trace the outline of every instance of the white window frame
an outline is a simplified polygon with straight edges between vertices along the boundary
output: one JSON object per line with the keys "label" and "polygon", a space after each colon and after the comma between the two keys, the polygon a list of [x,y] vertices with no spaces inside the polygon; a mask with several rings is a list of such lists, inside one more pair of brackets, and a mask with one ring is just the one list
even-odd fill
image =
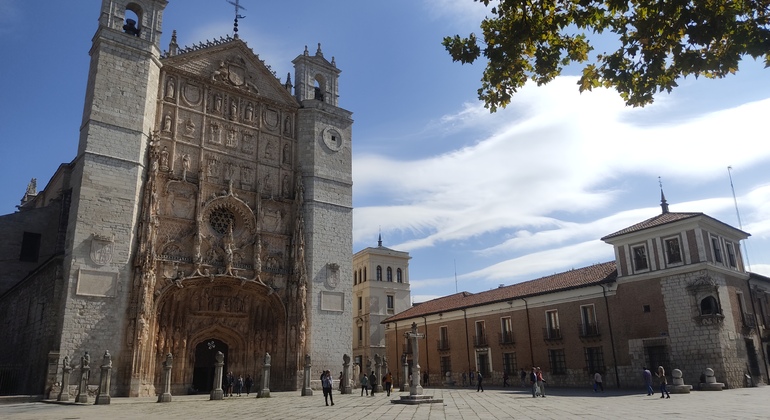
{"label": "white window frame", "polygon": [[[647,249],[647,244],[645,243],[634,245],[630,245],[631,264],[632,264],[634,274],[635,273],[639,273],[646,272],[650,271],[651,267],[650,255]],[[635,250],[640,248],[644,251],[644,255],[646,266],[645,268],[639,268],[637,265]]]}
{"label": "white window frame", "polygon": [[[684,254],[682,246],[682,239],[678,236],[671,236],[663,239],[663,248],[665,260],[667,266],[678,266],[684,264]],[[679,249],[679,261],[672,262],[669,257],[669,241],[676,241],[677,245]]]}

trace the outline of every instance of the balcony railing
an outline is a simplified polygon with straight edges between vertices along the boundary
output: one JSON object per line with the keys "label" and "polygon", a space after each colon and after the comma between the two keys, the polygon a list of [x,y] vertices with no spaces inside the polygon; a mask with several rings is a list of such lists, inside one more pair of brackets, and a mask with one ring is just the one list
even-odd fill
{"label": "balcony railing", "polygon": [[578,324],[579,335],[581,338],[590,337],[596,337],[600,336],[600,331],[598,325],[595,321],[594,323],[582,323]]}
{"label": "balcony railing", "polygon": [[743,326],[746,328],[754,328],[757,326],[757,322],[755,314],[743,313],[742,316]]}
{"label": "balcony railing", "polygon": [[545,327],[547,328],[543,328],[543,336],[545,340],[558,340],[562,339],[562,336],[559,328]]}
{"label": "balcony railing", "polygon": [[474,346],[479,347],[483,347],[488,346],[488,342],[485,334],[483,335],[478,335],[474,336]]}
{"label": "balcony railing", "polygon": [[499,342],[501,345],[510,344],[514,344],[514,340],[513,333],[509,331],[507,331],[499,333]]}
{"label": "balcony railing", "polygon": [[446,351],[450,349],[449,343],[448,339],[444,338],[445,339],[441,339],[437,340],[437,350],[442,351]]}

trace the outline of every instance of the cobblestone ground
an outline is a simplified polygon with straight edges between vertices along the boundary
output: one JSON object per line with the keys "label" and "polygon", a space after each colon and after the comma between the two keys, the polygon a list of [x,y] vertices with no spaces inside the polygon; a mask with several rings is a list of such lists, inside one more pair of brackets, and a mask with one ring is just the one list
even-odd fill
{"label": "cobblestone ground", "polygon": [[170,403],[157,403],[155,398],[113,398],[111,405],[59,404],[45,402],[0,404],[0,419],[158,419],[242,418],[263,419],[408,419],[567,419],[579,418],[602,419],[704,419],[770,419],[770,387],[754,388],[672,395],[670,399],[660,399],[659,395],[648,397],[643,391],[635,394],[624,391],[611,391],[596,394],[590,390],[559,389],[547,390],[547,398],[533,398],[525,389],[488,389],[482,393],[469,389],[426,389],[424,394],[443,399],[443,403],[412,405],[391,404],[391,400],[407,394],[393,393],[389,399],[384,393],[371,397],[362,397],[357,393],[350,395],[334,394],[334,406],[325,406],[321,391],[317,391],[314,396],[302,397],[296,392],[273,392],[271,398],[234,397],[219,401],[210,401],[207,396],[174,396]]}

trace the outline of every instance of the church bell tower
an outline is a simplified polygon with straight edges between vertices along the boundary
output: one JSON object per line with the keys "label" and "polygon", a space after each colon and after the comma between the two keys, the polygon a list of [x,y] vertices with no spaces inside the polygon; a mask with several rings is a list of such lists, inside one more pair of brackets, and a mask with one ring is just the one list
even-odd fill
{"label": "church bell tower", "polygon": [[324,56],[320,44],[314,55],[310,55],[306,47],[304,53],[293,60],[295,68],[295,97],[300,104],[298,116],[298,158],[304,191],[303,217],[305,222],[306,264],[308,272],[308,302],[312,302],[308,316],[310,327],[308,340],[313,366],[339,366],[344,354],[352,355],[352,333],[349,324],[352,314],[352,113],[338,106],[338,81],[340,72],[333,57],[330,63]]}
{"label": "church bell tower", "polygon": [[154,125],[160,68],[160,41],[162,14],[167,4],[166,0],[102,0],[98,26],[90,53],[91,59],[78,149],[72,172],[72,194],[64,261],[65,294],[59,358],[77,359],[86,351],[97,352],[110,351],[114,365],[112,387],[117,395],[128,395],[128,380],[116,381],[117,377],[125,378],[131,352],[126,349],[125,318],[133,275],[132,268],[146,160],[146,151]]}

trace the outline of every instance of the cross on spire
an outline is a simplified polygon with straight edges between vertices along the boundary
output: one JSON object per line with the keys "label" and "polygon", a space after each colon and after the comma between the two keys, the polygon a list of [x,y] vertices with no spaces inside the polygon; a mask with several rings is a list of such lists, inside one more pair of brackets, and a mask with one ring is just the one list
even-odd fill
{"label": "cross on spire", "polygon": [[233,31],[234,33],[234,37],[238,39],[238,20],[246,17],[239,14],[239,10],[247,10],[242,6],[240,4],[240,0],[231,1],[231,0],[226,1],[235,7],[234,15],[235,14]]}

